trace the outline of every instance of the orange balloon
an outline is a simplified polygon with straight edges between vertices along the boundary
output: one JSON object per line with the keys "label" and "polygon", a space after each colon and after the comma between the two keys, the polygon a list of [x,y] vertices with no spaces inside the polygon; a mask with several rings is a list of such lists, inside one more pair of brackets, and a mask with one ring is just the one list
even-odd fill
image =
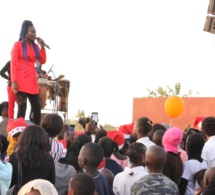
{"label": "orange balloon", "polygon": [[172,96],[166,99],[165,103],[164,107],[167,114],[170,118],[174,118],[179,116],[180,115],[181,115],[184,110],[185,106],[185,104],[182,98],[181,98],[177,96]]}

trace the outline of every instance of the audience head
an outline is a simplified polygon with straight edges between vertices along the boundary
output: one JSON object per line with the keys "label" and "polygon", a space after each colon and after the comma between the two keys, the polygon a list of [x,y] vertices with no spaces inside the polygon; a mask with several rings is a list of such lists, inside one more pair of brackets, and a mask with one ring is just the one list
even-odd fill
{"label": "audience head", "polygon": [[41,125],[45,130],[48,135],[48,137],[54,138],[55,137],[60,133],[64,126],[63,120],[61,116],[57,114],[46,114],[42,120],[41,123]]}
{"label": "audience head", "polygon": [[98,170],[97,169],[97,168],[101,162],[104,156],[104,152],[102,148],[99,144],[91,142],[88,143],[86,143],[81,149],[78,158],[78,162],[79,166],[87,171],[86,167],[90,168]]}
{"label": "audience head", "polygon": [[162,139],[165,132],[164,130],[158,130],[154,132],[152,136],[152,141],[157,145],[161,147],[163,147],[162,143]]}
{"label": "audience head", "polygon": [[137,140],[137,139],[134,134],[131,134],[130,138],[128,139],[130,144],[136,142]]}
{"label": "audience head", "polygon": [[104,152],[104,156],[106,157],[110,157],[113,153],[114,152],[118,151],[118,147],[117,143],[112,140],[111,138],[107,137],[102,137],[99,142],[98,144],[101,146]]}
{"label": "audience head", "polygon": [[188,126],[183,132],[183,137],[181,145],[184,150],[186,150],[186,147],[187,139],[191,134],[195,133],[199,133],[201,132],[197,129],[193,128],[191,128]]}
{"label": "audience head", "polygon": [[214,136],[215,134],[215,117],[206,117],[202,122],[202,131],[205,133],[206,137]]}
{"label": "audience head", "polygon": [[83,134],[81,134],[77,136],[73,142],[74,143],[69,142],[69,141],[68,139],[67,146],[68,151],[71,151],[74,155],[78,157],[80,151],[83,145],[84,145],[89,142],[91,142],[91,138],[87,135]]}
{"label": "audience head", "polygon": [[7,125],[7,132],[8,134],[7,139],[9,142],[9,144],[7,150],[7,155],[10,156],[14,151],[17,145],[17,143],[19,139],[20,135],[24,130],[26,128],[27,124],[24,119],[24,118],[21,117],[17,119],[9,119]]}
{"label": "audience head", "polygon": [[166,154],[165,150],[161,147],[156,145],[152,145],[154,146],[151,146],[147,149],[145,159],[145,164],[150,174],[151,173],[161,173],[166,160]]}
{"label": "audience head", "polygon": [[205,172],[203,182],[203,190],[205,190],[208,186],[211,181],[212,177],[213,178],[215,174],[215,167],[210,167],[212,168],[208,168]]}
{"label": "audience head", "polygon": [[19,136],[27,126],[27,124],[24,119],[25,118],[21,117],[17,119],[9,119],[8,121],[7,128],[7,132],[10,137],[17,138],[17,140]]}
{"label": "audience head", "polygon": [[145,145],[141,143],[137,142],[130,144],[127,151],[127,155],[129,158],[129,160],[133,167],[134,166],[145,166],[145,157],[146,149],[147,149]]}
{"label": "audience head", "polygon": [[18,195],[58,195],[58,193],[53,184],[48,181],[49,180],[40,179],[36,179],[31,181],[30,181],[27,183],[19,190]]}
{"label": "audience head", "polygon": [[112,171],[107,168],[103,168],[105,169],[102,169],[101,173],[105,175],[107,178],[110,184],[111,188],[113,187],[113,181],[115,176]]}
{"label": "audience head", "polygon": [[197,180],[198,185],[202,188],[203,188],[203,181],[204,175],[207,169],[200,169],[202,170],[197,171],[194,176],[194,184]]}
{"label": "audience head", "polygon": [[125,140],[123,133],[117,130],[112,130],[107,132],[107,137],[111,138],[113,141],[117,143],[118,147],[118,148],[120,151],[123,147]]}
{"label": "audience head", "polygon": [[107,131],[103,129],[99,130],[98,130],[95,136],[95,143],[98,143],[101,138],[105,136],[107,136]]}
{"label": "audience head", "polygon": [[214,173],[213,177],[212,177],[210,182],[207,187],[204,191],[203,195],[214,195],[215,193],[215,175]]}
{"label": "audience head", "polygon": [[127,155],[127,151],[130,144],[130,141],[129,141],[131,137],[129,139],[125,139],[125,141],[122,149],[120,150],[119,151],[121,155]]}
{"label": "audience head", "polygon": [[5,101],[1,103],[0,106],[0,116],[2,116],[2,118],[7,118],[8,116],[8,103],[9,102]]}
{"label": "audience head", "polygon": [[201,157],[202,150],[204,146],[205,142],[205,140],[200,133],[194,133],[192,134],[187,138],[186,151],[188,155],[188,159],[190,160],[191,159],[195,159],[201,162],[204,160]]}
{"label": "audience head", "polygon": [[0,135],[0,139],[1,147],[0,153],[3,155],[6,153],[9,143],[7,140],[7,137],[3,135]]}
{"label": "audience head", "polygon": [[68,195],[94,195],[95,191],[95,182],[93,177],[85,173],[78,173],[72,178],[71,179],[69,183]]}
{"label": "audience head", "polygon": [[163,125],[159,123],[156,123],[152,125],[152,128],[150,132],[149,131],[149,135],[152,139],[153,134],[157,131],[159,130],[163,130],[165,132],[166,131],[166,127]]}
{"label": "audience head", "polygon": [[18,142],[17,147],[16,156],[18,161],[20,161],[24,166],[32,168],[36,167],[39,165],[40,157],[41,159],[41,154],[47,154],[48,150],[48,146],[46,133],[44,129],[41,127],[37,125],[30,125],[26,127],[25,131],[23,131]]}
{"label": "audience head", "polygon": [[132,133],[134,136],[135,137],[138,139],[142,137],[146,137],[151,130],[152,128],[153,123],[149,118],[145,117],[141,117],[137,119],[134,124],[134,128]]}
{"label": "audience head", "polygon": [[168,129],[167,129],[164,134],[163,136],[162,143],[163,146],[166,152],[172,152],[176,154],[178,154],[178,148],[181,142],[183,137],[183,133],[182,132],[179,128],[175,127],[173,127]]}

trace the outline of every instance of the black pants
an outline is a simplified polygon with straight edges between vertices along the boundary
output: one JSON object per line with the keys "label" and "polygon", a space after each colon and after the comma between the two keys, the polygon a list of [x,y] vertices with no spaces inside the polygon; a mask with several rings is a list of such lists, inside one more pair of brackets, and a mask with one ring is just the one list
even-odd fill
{"label": "black pants", "polygon": [[25,118],[27,106],[27,99],[28,97],[31,106],[31,110],[32,110],[34,114],[33,115],[33,123],[39,125],[40,125],[41,113],[41,106],[39,98],[39,94],[30,94],[23,92],[18,92],[16,95],[17,100],[18,104],[18,108],[17,117],[18,118],[22,117]]}

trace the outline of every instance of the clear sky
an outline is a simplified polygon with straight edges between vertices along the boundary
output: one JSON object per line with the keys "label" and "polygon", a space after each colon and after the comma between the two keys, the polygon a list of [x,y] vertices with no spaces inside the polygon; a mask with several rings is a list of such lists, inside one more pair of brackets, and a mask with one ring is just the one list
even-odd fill
{"label": "clear sky", "polygon": [[[87,116],[93,111],[99,112],[100,124],[122,125],[132,122],[132,114],[133,98],[148,96],[147,87],[154,91],[159,86],[165,87],[168,85],[173,88],[177,81],[182,84],[182,94],[186,93],[189,89],[193,90],[193,96],[211,97],[215,95],[214,57],[215,47],[215,40],[214,35],[203,31],[209,1],[203,0],[182,0],[178,1],[168,0],[110,0],[106,1],[100,0],[78,0],[74,1],[66,0],[39,0],[35,1],[19,0],[9,0],[0,2],[0,63],[2,68],[10,58],[10,52],[14,43],[18,38],[22,22],[26,19],[32,21],[37,31],[37,35],[44,39],[51,49],[47,51],[47,62],[42,69],[48,71],[52,64],[55,76],[62,74],[70,81],[69,104],[68,118],[73,117],[78,109],[84,110]],[[0,102],[7,100],[6,83],[4,79],[0,77]]]}

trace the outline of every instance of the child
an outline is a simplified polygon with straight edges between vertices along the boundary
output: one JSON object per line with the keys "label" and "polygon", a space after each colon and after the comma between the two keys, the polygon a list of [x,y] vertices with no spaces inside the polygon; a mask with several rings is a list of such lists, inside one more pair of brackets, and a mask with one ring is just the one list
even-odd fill
{"label": "child", "polygon": [[121,131],[115,130],[111,130],[113,131],[108,131],[107,133],[107,137],[111,138],[114,142],[116,142],[118,146],[118,150],[113,152],[112,156],[111,154],[111,159],[115,160],[123,169],[127,166],[128,166],[128,162],[129,160],[127,156],[126,155],[122,155],[120,152],[120,150],[122,150],[124,146],[125,139],[123,133]]}
{"label": "child", "polygon": [[111,155],[112,155],[114,151],[118,151],[118,147],[117,143],[112,140],[111,138],[107,137],[102,137],[99,142],[99,145],[103,148],[105,160],[106,160],[105,168],[107,168],[111,171],[112,171],[114,175],[115,175],[123,171],[122,165],[121,167],[115,160],[111,159]]}
{"label": "child", "polygon": [[101,146],[95,143],[91,142],[87,143],[81,148],[78,158],[78,161],[79,165],[84,171],[85,172],[90,175],[94,178],[96,187],[95,186],[96,192],[100,195],[114,195],[109,183],[107,177],[98,171],[97,168],[101,162],[104,156],[104,154],[103,150]]}
{"label": "child", "polygon": [[7,139],[9,141],[9,145],[7,149],[7,155],[4,160],[5,162],[9,161],[9,158],[10,156],[14,151],[20,136],[20,135],[27,126],[27,124],[24,119],[24,118],[21,117],[17,119],[12,119],[8,120],[7,129],[8,136]]}
{"label": "child", "polygon": [[135,142],[137,143],[132,143],[129,147],[127,152],[128,158],[129,156],[131,166],[129,167],[125,167],[124,171],[116,175],[114,179],[113,188],[115,195],[122,195],[126,194],[129,195],[130,193],[130,189],[133,183],[142,177],[148,174],[148,172],[146,171],[144,166],[145,162],[145,157],[146,147],[141,143]]}
{"label": "child", "polygon": [[138,140],[135,142],[139,142],[143,144],[148,148],[151,146],[155,145],[149,138],[148,133],[151,131],[153,123],[149,118],[145,117],[141,117],[137,119],[134,124],[133,133],[132,132],[133,136]]}
{"label": "child", "polygon": [[199,186],[200,187],[196,189],[195,194],[198,194],[198,192],[202,192],[203,190],[203,183],[204,173],[205,173],[207,169],[202,169],[198,171],[194,174],[194,183],[196,183],[196,181]]}
{"label": "child", "polygon": [[205,141],[201,134],[197,133],[194,133],[190,135],[187,140],[186,149],[188,156],[188,161],[184,162],[183,165],[183,171],[180,182],[179,188],[182,195],[185,194],[193,194],[195,193],[195,189],[199,187],[198,185],[196,186],[194,182],[194,173],[202,169],[206,169],[207,168],[207,164],[206,163],[201,157],[202,148],[203,148]]}
{"label": "child", "polygon": [[63,150],[64,148],[62,143],[58,142],[55,138],[61,131],[63,129],[64,125],[62,118],[57,114],[46,114],[41,123],[41,127],[43,127],[47,134],[48,138],[49,146],[49,150],[50,154],[53,158],[54,159],[54,163],[58,162],[61,157],[62,153],[63,155]]}
{"label": "child", "polygon": [[96,194],[95,189],[95,182],[92,176],[89,175],[85,173],[78,173],[72,178],[71,179],[69,183],[68,195],[94,195]]}
{"label": "child", "polygon": [[58,192],[59,195],[63,195],[67,194],[68,188],[68,184],[70,180],[76,173],[77,172],[74,167],[68,164],[66,156],[67,154],[67,149],[64,149],[63,152],[62,156],[61,154],[61,159],[57,162],[55,164],[55,187]]}

